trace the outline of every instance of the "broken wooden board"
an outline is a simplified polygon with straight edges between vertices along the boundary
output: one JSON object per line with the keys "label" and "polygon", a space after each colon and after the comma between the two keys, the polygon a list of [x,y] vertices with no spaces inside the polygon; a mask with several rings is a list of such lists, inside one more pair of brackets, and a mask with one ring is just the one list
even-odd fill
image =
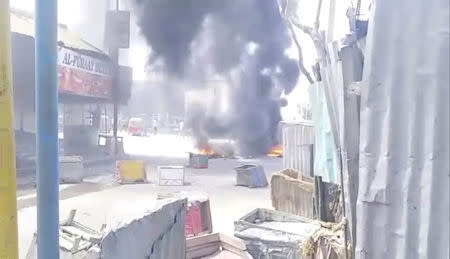
{"label": "broken wooden board", "polygon": [[267,209],[256,209],[241,218],[240,220],[235,222],[235,236],[241,239],[245,242],[248,252],[255,258],[277,258],[296,259],[301,258],[302,252],[302,244],[316,231],[320,229],[319,223],[306,218],[291,214]]}
{"label": "broken wooden board", "polygon": [[253,258],[246,251],[247,249],[245,245],[241,240],[218,233],[205,235],[186,239],[186,259],[190,259],[223,258],[233,259],[244,258]]}
{"label": "broken wooden board", "polygon": [[314,184],[311,179],[304,178],[301,173],[290,169],[285,169],[272,175],[271,182],[271,196],[272,206],[277,210],[290,213],[312,219],[314,216]]}

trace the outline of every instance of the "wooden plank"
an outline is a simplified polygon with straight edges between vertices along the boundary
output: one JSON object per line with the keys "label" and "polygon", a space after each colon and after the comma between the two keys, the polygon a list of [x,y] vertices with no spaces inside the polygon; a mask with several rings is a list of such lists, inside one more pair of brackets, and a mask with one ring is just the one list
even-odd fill
{"label": "wooden plank", "polygon": [[[302,178],[298,172],[289,169],[285,169],[273,175],[271,181],[271,198],[273,207],[278,210],[302,216],[310,218],[313,218],[314,214],[314,206],[313,202],[315,186],[313,182],[306,178]],[[300,176],[301,180],[296,178]]]}
{"label": "wooden plank", "polygon": [[238,255],[242,257],[244,257],[246,253],[246,250],[243,250],[231,245],[225,243],[221,243],[221,245],[222,249],[230,252],[234,254]]}
{"label": "wooden plank", "polygon": [[188,238],[186,240],[186,247],[187,249],[209,243],[215,242],[219,242],[220,240],[219,234],[217,233],[212,233],[214,234],[210,234]]}
{"label": "wooden plank", "polygon": [[199,246],[193,247],[189,249],[186,250],[186,258],[189,259],[194,258],[198,258],[208,256],[220,250],[220,242],[211,242],[213,243],[209,243]]}
{"label": "wooden plank", "polygon": [[208,233],[212,233],[213,231],[212,220],[210,207],[210,203],[209,199],[201,203],[201,215],[203,231],[204,231]]}
{"label": "wooden plank", "polygon": [[202,244],[196,245],[198,246],[191,247],[188,249],[187,250],[187,251],[200,250],[204,248],[211,247],[216,247],[216,250],[219,250],[221,246],[221,245],[220,241],[215,241],[217,242],[210,242]]}
{"label": "wooden plank", "polygon": [[190,259],[193,258],[197,258],[201,257],[208,256],[220,250],[221,248],[242,257],[246,257],[246,251],[247,249],[245,244],[242,240],[219,233],[210,234],[186,239],[186,258]]}
{"label": "wooden plank", "polygon": [[243,251],[247,250],[246,249],[246,246],[244,242],[241,240],[240,239],[228,236],[221,233],[219,233],[219,239],[223,246],[227,246],[227,247],[231,246]]}

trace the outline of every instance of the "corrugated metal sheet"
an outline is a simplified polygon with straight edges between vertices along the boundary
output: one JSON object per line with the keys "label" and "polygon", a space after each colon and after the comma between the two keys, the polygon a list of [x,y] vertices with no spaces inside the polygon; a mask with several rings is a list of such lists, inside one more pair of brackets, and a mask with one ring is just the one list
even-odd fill
{"label": "corrugated metal sheet", "polygon": [[281,122],[282,133],[283,153],[283,168],[293,169],[302,173],[303,176],[309,177],[313,177],[313,163],[314,127],[312,121],[306,121],[302,122]]}
{"label": "corrugated metal sheet", "polygon": [[449,68],[449,0],[379,0],[373,2],[368,35],[361,101],[360,177],[357,207],[357,235],[356,258],[449,258]]}
{"label": "corrugated metal sheet", "polygon": [[359,116],[359,109],[360,97],[354,94],[350,89],[352,83],[361,81],[363,65],[363,56],[355,41],[348,41],[347,45],[342,45],[341,42],[335,41],[327,45],[328,60],[326,66],[321,68],[321,76],[323,79],[324,93],[328,110],[323,113],[331,115],[329,118],[331,124],[329,130],[337,144],[336,153],[342,161],[342,169],[338,164],[332,171],[335,175],[335,179],[339,179],[340,175],[340,170],[342,170],[346,210],[346,216],[348,220],[350,233],[349,238],[353,248],[356,240],[356,202],[358,190],[359,154],[359,129],[360,125]]}
{"label": "corrugated metal sheet", "polygon": [[339,49],[340,59],[339,63],[342,67],[342,76],[343,86],[339,92],[339,104],[341,111],[338,120],[340,136],[343,177],[346,212],[346,216],[349,222],[350,238],[353,248],[356,241],[356,203],[358,191],[359,177],[359,152],[360,108],[360,97],[350,92],[350,85],[354,82],[362,81],[363,57],[361,52],[356,43],[352,43]]}

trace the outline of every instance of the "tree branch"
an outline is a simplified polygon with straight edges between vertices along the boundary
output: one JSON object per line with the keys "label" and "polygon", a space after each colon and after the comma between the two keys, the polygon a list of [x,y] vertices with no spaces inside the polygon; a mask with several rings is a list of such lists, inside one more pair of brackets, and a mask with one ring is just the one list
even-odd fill
{"label": "tree branch", "polygon": [[302,49],[300,44],[298,40],[293,27],[290,21],[288,19],[287,21],[288,27],[292,35],[293,39],[294,42],[297,47],[298,51],[298,62],[300,70],[305,76],[308,80],[310,84],[311,84],[315,83],[310,74],[305,67],[303,62],[303,58]]}
{"label": "tree branch", "polygon": [[303,25],[293,19],[289,19],[289,22],[293,25],[301,30],[306,34],[310,35],[312,38],[313,32],[313,28],[312,28],[308,26]]}
{"label": "tree branch", "polygon": [[[300,71],[304,74],[310,84],[313,84],[314,82],[313,78],[304,65],[303,59],[302,48],[292,25],[294,24],[297,27],[310,36],[313,42],[315,38],[313,28],[306,26],[303,25],[296,21],[294,21],[287,15],[287,11],[289,4],[289,0],[286,0],[286,4],[283,8],[279,8],[282,15],[292,35],[293,40],[297,48],[298,52],[298,63]],[[279,5],[278,1],[276,1],[277,5]],[[320,0],[321,3],[322,0]]]}
{"label": "tree branch", "polygon": [[320,24],[320,15],[322,4],[322,0],[319,0],[317,9],[315,22],[314,27],[316,31],[318,31]]}
{"label": "tree branch", "polygon": [[319,61],[324,62],[325,62],[326,58],[326,48],[322,39],[320,35],[317,30],[307,26],[305,26],[295,21],[291,20],[290,20],[293,25],[300,29],[306,34],[310,36],[315,46],[317,53],[318,53]]}
{"label": "tree branch", "polygon": [[289,4],[289,0],[286,0],[286,2],[283,13],[285,17],[287,16],[287,12]]}

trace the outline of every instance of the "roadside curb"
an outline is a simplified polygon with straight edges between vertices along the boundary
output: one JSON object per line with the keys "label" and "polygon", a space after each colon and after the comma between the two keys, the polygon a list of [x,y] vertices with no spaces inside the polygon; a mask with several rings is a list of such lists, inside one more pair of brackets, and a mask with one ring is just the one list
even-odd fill
{"label": "roadside curb", "polygon": [[106,164],[109,163],[113,163],[115,160],[115,158],[111,156],[107,156],[109,157],[99,158],[100,159],[83,160],[83,167],[86,168],[92,167],[98,165]]}

